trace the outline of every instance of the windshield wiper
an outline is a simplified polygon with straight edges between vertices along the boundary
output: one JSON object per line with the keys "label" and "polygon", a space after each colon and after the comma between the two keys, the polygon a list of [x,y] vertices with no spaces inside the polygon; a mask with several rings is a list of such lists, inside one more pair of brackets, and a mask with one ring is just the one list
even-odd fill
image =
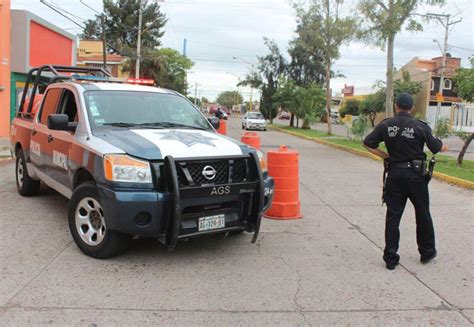
{"label": "windshield wiper", "polygon": [[114,122],[112,123],[103,123],[102,125],[112,126],[117,127],[133,127],[138,125],[133,123],[119,122]]}
{"label": "windshield wiper", "polygon": [[183,128],[192,129],[207,130],[206,128],[202,127],[195,126],[177,123],[171,122],[149,122],[151,123],[146,123],[138,124],[136,125],[143,127],[149,126],[153,127],[172,128]]}

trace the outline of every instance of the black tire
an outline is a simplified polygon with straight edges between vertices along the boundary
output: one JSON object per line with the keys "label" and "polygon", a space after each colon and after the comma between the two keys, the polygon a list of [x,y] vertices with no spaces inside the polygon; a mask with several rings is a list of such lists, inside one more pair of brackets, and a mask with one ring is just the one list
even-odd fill
{"label": "black tire", "polygon": [[[128,241],[126,236],[116,231],[108,230],[105,225],[104,214],[100,204],[100,200],[97,188],[94,182],[86,182],[77,187],[73,194],[69,203],[68,214],[68,219],[70,231],[76,244],[83,253],[91,257],[102,259],[110,258],[125,250]],[[96,244],[89,244],[83,239],[88,237],[84,236],[79,235],[88,231],[81,228],[88,225],[85,223],[79,228],[76,223],[76,210],[79,214],[79,206],[83,200],[87,203],[93,203],[92,208],[96,209],[87,213],[88,218],[82,218],[89,222],[88,228],[91,228],[91,213],[95,212],[96,220],[98,214],[99,220],[102,220],[99,230],[92,229],[96,236],[97,241],[103,225],[103,233],[102,240]],[[94,242],[92,235],[88,242]],[[100,206],[94,204],[93,200]]]}
{"label": "black tire", "polygon": [[245,127],[242,123],[242,129],[245,130]]}
{"label": "black tire", "polygon": [[16,183],[18,192],[23,196],[33,196],[39,194],[40,185],[40,181],[31,178],[28,173],[26,162],[22,148],[17,153],[16,157],[15,174]]}

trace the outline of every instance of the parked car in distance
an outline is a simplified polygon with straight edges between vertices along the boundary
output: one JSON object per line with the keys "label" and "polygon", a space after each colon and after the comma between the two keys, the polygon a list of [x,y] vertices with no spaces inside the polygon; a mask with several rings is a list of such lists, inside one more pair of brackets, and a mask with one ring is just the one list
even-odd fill
{"label": "parked car in distance", "polygon": [[285,111],[283,111],[279,114],[278,118],[282,120],[289,120],[290,118],[290,114],[287,112]]}
{"label": "parked car in distance", "polygon": [[266,131],[266,122],[264,116],[259,112],[247,112],[242,118],[242,129],[257,129]]}

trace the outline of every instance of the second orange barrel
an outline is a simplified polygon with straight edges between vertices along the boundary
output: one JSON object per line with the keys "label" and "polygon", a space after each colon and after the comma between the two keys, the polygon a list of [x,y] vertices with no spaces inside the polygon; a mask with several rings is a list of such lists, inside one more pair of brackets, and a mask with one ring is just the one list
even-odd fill
{"label": "second orange barrel", "polygon": [[220,122],[219,127],[217,131],[219,133],[223,135],[227,135],[227,124],[226,120],[221,119]]}
{"label": "second orange barrel", "polygon": [[246,132],[241,138],[241,142],[253,147],[256,149],[260,150],[260,137],[257,133],[253,132]]}
{"label": "second orange barrel", "polygon": [[267,218],[284,220],[289,219],[294,219],[303,218],[300,211],[299,188],[299,169],[298,167],[299,155],[297,151],[289,149],[285,146],[280,146],[279,150],[271,150],[267,152],[267,160],[268,174],[273,178],[275,183],[273,204],[264,215]]}

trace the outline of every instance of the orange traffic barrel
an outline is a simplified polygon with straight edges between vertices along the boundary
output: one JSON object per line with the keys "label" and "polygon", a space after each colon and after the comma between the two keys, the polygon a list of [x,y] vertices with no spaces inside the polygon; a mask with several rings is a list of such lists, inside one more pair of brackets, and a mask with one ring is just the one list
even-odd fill
{"label": "orange traffic barrel", "polygon": [[253,132],[246,132],[241,138],[241,142],[246,144],[256,149],[260,150],[260,137],[257,133]]}
{"label": "orange traffic barrel", "polygon": [[219,133],[225,135],[227,135],[227,122],[225,120],[221,119],[220,122],[219,127],[217,131]]}
{"label": "orange traffic barrel", "polygon": [[278,150],[271,150],[267,152],[267,160],[268,174],[273,178],[275,183],[273,205],[263,214],[267,218],[283,220],[303,218],[300,211],[299,188],[299,172],[298,163],[299,155],[297,151],[289,149],[285,146],[280,146]]}

